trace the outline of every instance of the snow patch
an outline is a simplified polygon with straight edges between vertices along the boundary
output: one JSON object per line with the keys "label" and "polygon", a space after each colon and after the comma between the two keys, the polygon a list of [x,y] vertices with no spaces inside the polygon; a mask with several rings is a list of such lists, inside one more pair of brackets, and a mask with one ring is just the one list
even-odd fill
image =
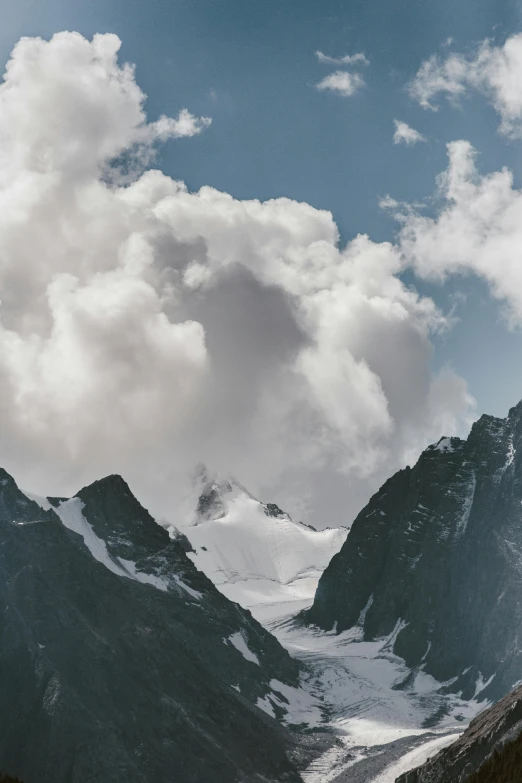
{"label": "snow patch", "polygon": [[45,712],[49,715],[53,715],[55,711],[57,702],[60,696],[61,690],[60,680],[57,675],[53,675],[49,681],[45,690],[42,702],[42,706]]}
{"label": "snow patch", "polygon": [[[108,551],[106,543],[96,535],[92,527],[83,514],[84,502],[79,498],[74,498],[63,501],[54,509],[65,527],[81,536],[87,548],[93,557],[110,571],[118,575],[141,583],[150,585],[164,592],[169,589],[169,581],[167,577],[161,577],[138,570],[135,561],[119,558],[113,558]],[[173,577],[177,585],[195,598],[201,598],[201,594],[186,585],[178,576],[174,575]]]}
{"label": "snow patch", "polygon": [[451,438],[447,437],[443,437],[437,444],[434,449],[441,452],[453,452],[454,450],[451,442]]}
{"label": "snow patch", "polygon": [[504,470],[507,470],[513,462],[515,457],[515,451],[512,438],[511,439],[509,443],[507,455]]}
{"label": "snow patch", "polygon": [[265,696],[264,698],[259,697],[256,702],[256,706],[270,716],[274,718],[276,717],[274,709],[269,697]]}
{"label": "snow patch", "polygon": [[310,725],[318,725],[322,723],[323,719],[322,711],[320,710],[317,698],[310,692],[303,687],[293,687],[274,679],[270,681],[270,686],[272,693],[270,697],[273,702],[277,703],[286,713],[284,723],[291,725],[299,725],[303,723]]}
{"label": "snow patch", "polygon": [[168,582],[160,577],[138,570],[134,561],[118,558],[118,561],[122,566],[125,572],[124,575],[142,583],[151,585],[162,591],[168,591]]}
{"label": "snow patch", "polygon": [[392,650],[399,635],[403,629],[407,627],[408,623],[400,618],[399,618],[396,623],[395,627],[389,636],[384,640],[384,644],[381,650]]}
{"label": "snow patch", "polygon": [[368,611],[372,605],[374,600],[374,596],[375,595],[371,594],[366,604],[360,613],[357,623],[357,626],[364,627],[365,619]]}
{"label": "snow patch", "polygon": [[256,664],[259,666],[260,662],[256,654],[250,650],[246,642],[242,633],[239,631],[231,635],[226,641],[233,645],[242,655],[246,660]]}
{"label": "snow patch", "polygon": [[496,672],[491,675],[485,682],[482,675],[480,671],[476,682],[475,691],[473,696],[474,700],[492,681],[496,675]]}
{"label": "snow patch", "polygon": [[174,574],[174,579],[177,585],[190,595],[192,597],[198,600],[204,596],[201,592],[197,591],[190,587],[178,576]]}
{"label": "snow patch", "polygon": [[26,491],[22,491],[25,497],[32,501],[37,503],[42,509],[46,511],[53,510],[53,507],[46,497],[41,496]]}
{"label": "snow patch", "polygon": [[91,526],[82,513],[85,504],[79,498],[75,497],[61,502],[55,510],[61,521],[65,527],[81,536],[86,546],[94,558],[112,572],[120,576],[124,576],[128,578],[132,578],[131,574],[124,569],[122,565],[114,561],[109,554],[107,548],[106,543],[95,534]]}
{"label": "snow patch", "polygon": [[465,533],[470,516],[476,489],[476,476],[474,471],[468,486],[468,490],[466,498],[464,502],[463,509],[461,516],[457,523],[456,534],[458,537]]}
{"label": "snow patch", "polygon": [[273,678],[269,684],[272,692],[257,700],[256,705],[265,712],[273,717],[276,717],[276,707],[284,713],[284,724],[289,725],[298,725],[305,724],[317,726],[323,722],[323,715],[317,698],[305,688],[289,686]]}
{"label": "snow patch", "polygon": [[370,782],[372,783],[395,783],[398,776],[413,769],[421,765],[427,760],[456,740],[460,736],[460,732],[445,735],[429,741],[425,743],[406,754],[400,759],[392,764]]}

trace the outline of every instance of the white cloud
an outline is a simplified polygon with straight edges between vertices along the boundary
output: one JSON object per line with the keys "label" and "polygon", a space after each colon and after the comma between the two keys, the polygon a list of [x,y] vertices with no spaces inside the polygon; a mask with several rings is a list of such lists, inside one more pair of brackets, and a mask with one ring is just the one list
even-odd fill
{"label": "white cloud", "polygon": [[88,176],[115,157],[132,148],[140,148],[140,154],[149,153],[155,142],[177,137],[194,135],[211,122],[208,118],[196,119],[184,108],[176,119],[162,117],[154,123],[147,123],[143,107],[145,97],[134,80],[134,68],[128,65],[118,66],[117,54],[122,42],[114,35],[95,35],[91,43],[77,33],[59,33],[49,42],[36,38],[24,38],[18,43],[8,64],[0,95],[0,131],[2,135],[2,146],[0,150],[0,177],[7,183],[21,170],[39,173],[58,171],[67,176]]}
{"label": "white cloud", "polygon": [[475,273],[489,283],[493,295],[506,303],[508,317],[513,324],[522,324],[522,192],[514,187],[512,173],[506,169],[483,176],[478,174],[475,164],[475,151],[468,141],[456,141],[448,145],[449,159],[448,169],[440,178],[440,192],[444,199],[444,204],[438,215],[432,218],[413,212],[405,216],[401,236],[401,247],[408,261],[420,276],[431,279],[442,280],[450,274]]}
{"label": "white cloud", "polygon": [[321,91],[327,90],[338,93],[344,97],[351,97],[366,84],[360,74],[338,70],[329,75],[316,84],[316,88]]}
{"label": "white cloud", "polygon": [[369,65],[369,61],[362,52],[356,53],[352,55],[347,55],[336,57],[329,56],[318,50],[315,54],[320,63],[330,65],[342,65],[346,66],[351,65]]}
{"label": "white cloud", "polygon": [[394,120],[395,130],[393,137],[393,143],[398,144],[402,143],[410,146],[420,142],[426,142],[426,137],[403,121]]}
{"label": "white cloud", "polygon": [[444,59],[434,55],[422,64],[416,76],[409,87],[410,93],[422,106],[434,110],[438,109],[434,99],[441,95],[453,101],[458,100],[470,89],[477,90],[487,96],[501,117],[500,129],[503,134],[519,137],[522,133],[522,33],[509,37],[502,46],[493,46],[489,40],[483,41],[473,56],[469,57],[459,54],[452,54]]}
{"label": "white cloud", "polygon": [[[207,186],[197,192],[153,169],[119,184],[114,168],[136,172],[159,139],[196,133],[207,123],[183,112],[176,119],[147,123],[133,68],[117,64],[118,38],[108,34],[89,41],[75,33],[61,33],[50,40],[24,39],[14,50],[0,94],[0,462],[30,489],[64,495],[108,472],[122,472],[153,510],[172,518],[180,483],[198,461],[236,475],[254,490],[281,483],[295,494],[310,489],[314,506],[346,515],[346,477],[338,507],[332,503],[331,477],[338,470],[369,490],[447,426],[451,433],[470,405],[463,382],[450,373],[432,377],[430,335],[446,324],[433,302],[401,283],[403,260],[398,247],[359,236],[342,248],[332,214],[286,198],[243,201]],[[361,501],[356,488],[349,491],[354,505]]]}

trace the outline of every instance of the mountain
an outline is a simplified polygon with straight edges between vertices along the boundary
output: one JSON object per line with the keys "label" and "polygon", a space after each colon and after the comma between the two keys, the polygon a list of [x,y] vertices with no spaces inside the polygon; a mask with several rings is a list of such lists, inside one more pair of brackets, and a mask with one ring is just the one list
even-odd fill
{"label": "mountain", "polygon": [[522,624],[522,403],[518,404],[505,419],[484,415],[474,424],[467,440],[446,437],[425,450],[414,467],[401,470],[385,483],[356,518],[344,544],[323,573],[311,608],[302,614],[304,622],[339,632],[354,626],[362,626],[365,641],[390,636],[393,652],[402,657],[411,669],[407,685],[411,685],[420,668],[463,697],[493,700],[505,695],[522,677],[522,647],[519,641]]}
{"label": "mountain", "polygon": [[493,706],[486,710],[473,720],[465,732],[452,744],[427,761],[424,765],[402,775],[397,779],[397,783],[519,783],[522,779],[522,687],[518,687]]}
{"label": "mountain", "polygon": [[84,488],[73,499],[51,498],[38,500],[23,493],[10,475],[0,469],[0,768],[28,783],[158,783],[224,782],[300,781],[294,758],[302,752],[297,736],[257,707],[271,705],[274,713],[283,718],[292,693],[298,693],[300,669],[278,642],[246,611],[223,596],[187,557],[188,542],[172,540],[135,498],[122,478],[113,475]]}
{"label": "mountain", "polygon": [[320,576],[334,554],[338,552],[348,532],[345,528],[329,529],[321,531],[293,520],[276,505],[261,503],[233,479],[210,479],[203,473],[199,483],[193,508],[182,522],[180,529],[190,542],[191,549],[187,554],[194,564],[207,575],[224,595],[261,616],[272,608],[288,602],[311,602]]}

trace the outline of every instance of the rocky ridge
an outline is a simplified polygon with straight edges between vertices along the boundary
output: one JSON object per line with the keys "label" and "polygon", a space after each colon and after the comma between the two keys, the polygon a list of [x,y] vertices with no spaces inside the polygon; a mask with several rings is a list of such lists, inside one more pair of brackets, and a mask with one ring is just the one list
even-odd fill
{"label": "rocky ridge", "polygon": [[493,700],[504,696],[522,677],[522,649],[518,642],[522,623],[522,604],[519,599],[522,583],[522,402],[504,419],[484,415],[474,424],[467,440],[444,438],[424,451],[416,465],[398,472],[383,485],[357,517],[340,552],[334,556],[321,577],[312,607],[303,616],[304,621],[329,631],[361,626],[366,640],[390,636],[393,652],[405,659],[411,671],[403,687],[410,686],[421,668],[443,683],[443,687],[461,693],[466,698]]}
{"label": "rocky ridge", "polygon": [[292,689],[299,686],[299,667],[277,641],[245,610],[227,600],[187,557],[184,546],[156,524],[119,476],[111,476],[86,487],[73,499],[53,498],[36,501],[20,491],[12,477],[0,469],[0,768],[31,783],[139,783],[171,781],[173,773],[180,783],[208,780],[224,783],[235,781],[299,781],[299,773],[290,756],[298,751],[297,738],[255,705],[275,694],[280,717],[284,715],[285,698],[276,692],[279,685]]}
{"label": "rocky ridge", "polygon": [[[499,765],[499,757],[502,752],[515,755],[522,733],[522,687],[519,687],[474,719],[462,736],[423,765],[402,775],[397,779],[397,783],[472,783],[480,779],[492,783],[501,782],[501,778],[496,776],[496,770]],[[510,771],[507,775],[504,769],[503,780],[515,782],[522,780],[522,758],[518,751],[515,758],[510,758]]]}

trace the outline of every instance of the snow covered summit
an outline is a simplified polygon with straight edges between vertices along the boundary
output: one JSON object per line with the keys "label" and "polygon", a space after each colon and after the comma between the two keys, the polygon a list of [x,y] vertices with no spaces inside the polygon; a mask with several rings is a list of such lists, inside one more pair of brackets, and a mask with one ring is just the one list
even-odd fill
{"label": "snow covered summit", "polygon": [[199,485],[198,499],[194,501],[193,509],[179,525],[181,531],[188,539],[193,549],[188,555],[197,567],[207,575],[224,595],[256,613],[255,607],[296,602],[296,610],[311,603],[320,576],[334,554],[338,552],[347,536],[347,529],[341,528],[318,531],[306,525],[294,521],[275,504],[263,504],[249,493],[234,479],[208,479],[204,474]]}

